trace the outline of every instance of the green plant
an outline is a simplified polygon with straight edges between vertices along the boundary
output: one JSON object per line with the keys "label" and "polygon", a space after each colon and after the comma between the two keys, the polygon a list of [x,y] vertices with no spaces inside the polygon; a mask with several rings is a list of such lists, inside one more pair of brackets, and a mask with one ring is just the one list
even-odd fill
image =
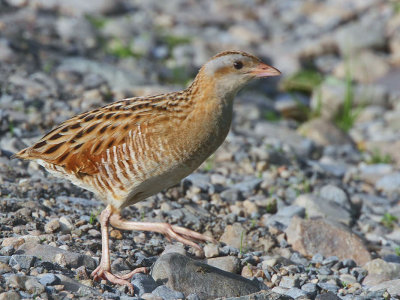
{"label": "green plant", "polygon": [[349,285],[347,282],[343,281],[341,281],[341,284],[343,288],[347,288]]}
{"label": "green plant", "polygon": [[352,76],[349,70],[346,72],[345,91],[345,96],[342,109],[338,113],[335,118],[335,122],[338,127],[347,132],[353,127],[355,121],[363,108],[363,105],[359,105],[353,109],[354,99],[354,90],[352,82],[353,82]]}
{"label": "green plant", "polygon": [[136,55],[131,49],[129,45],[125,45],[120,39],[113,39],[108,43],[107,47],[106,52],[119,58],[137,57],[136,56]]}
{"label": "green plant", "polygon": [[14,134],[14,128],[15,128],[14,124],[12,120],[10,120],[8,126],[9,124],[8,128],[9,126],[9,131],[13,136]]}
{"label": "green plant", "polygon": [[101,17],[89,15],[86,15],[85,17],[94,28],[99,29],[103,28],[105,25],[107,21],[107,19]]}
{"label": "green plant", "polygon": [[243,243],[244,235],[245,231],[244,230],[241,232],[240,241],[240,246],[239,253],[242,254],[243,254]]}
{"label": "green plant", "polygon": [[266,212],[272,214],[276,213],[277,211],[277,202],[275,198],[271,199],[270,200],[267,204],[266,207]]}
{"label": "green plant", "polygon": [[286,79],[282,81],[281,87],[284,91],[291,92],[297,91],[306,93],[311,94],[314,88],[318,86],[322,83],[323,79],[322,74],[314,70],[301,70],[293,74]]}
{"label": "green plant", "polygon": [[166,44],[170,50],[174,48],[179,45],[187,44],[191,42],[191,38],[190,37],[182,36],[177,36],[168,34],[164,34],[163,37],[162,37]]}
{"label": "green plant", "polygon": [[400,256],[400,247],[396,247],[395,250],[395,254],[398,256]]}
{"label": "green plant", "polygon": [[390,229],[394,227],[394,223],[398,221],[398,218],[395,216],[389,213],[385,213],[381,220],[381,223],[386,227]]}
{"label": "green plant", "polygon": [[209,172],[214,168],[215,162],[215,157],[216,156],[212,155],[203,163],[203,170],[204,170],[208,172]]}
{"label": "green plant", "polygon": [[369,160],[366,162],[369,164],[380,164],[378,163],[389,164],[393,162],[393,161],[392,157],[388,154],[382,154],[379,149],[374,149],[371,154],[371,156]]}
{"label": "green plant", "polygon": [[89,224],[93,225],[95,222],[98,215],[100,214],[101,210],[102,209],[100,209],[96,211],[92,211],[90,215],[89,222]]}
{"label": "green plant", "polygon": [[276,112],[268,110],[268,111],[265,112],[264,117],[267,121],[274,122],[279,121],[281,118]]}

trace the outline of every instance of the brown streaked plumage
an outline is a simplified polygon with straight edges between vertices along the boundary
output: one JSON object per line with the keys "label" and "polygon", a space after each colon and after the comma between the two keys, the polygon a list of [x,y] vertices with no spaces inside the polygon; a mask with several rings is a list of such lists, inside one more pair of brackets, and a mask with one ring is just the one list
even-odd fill
{"label": "brown streaked plumage", "polygon": [[34,145],[17,153],[16,157],[35,160],[53,174],[70,180],[75,184],[91,191],[108,205],[102,213],[100,219],[102,234],[102,257],[100,265],[92,274],[95,279],[104,278],[114,283],[125,284],[133,291],[131,284],[126,280],[139,270],[135,270],[126,276],[117,276],[111,273],[108,243],[108,224],[121,229],[155,231],[202,251],[194,241],[214,241],[213,239],[187,229],[162,223],[131,222],[121,219],[119,212],[122,208],[135,203],[177,183],[192,172],[222,144],[229,130],[232,117],[232,109],[233,99],[238,90],[253,78],[280,75],[279,71],[263,63],[257,58],[244,52],[236,51],[227,51],[218,54],[202,67],[191,86],[184,91],[148,97],[137,97],[115,102],[95,110],[81,114],[61,124],[46,135]]}

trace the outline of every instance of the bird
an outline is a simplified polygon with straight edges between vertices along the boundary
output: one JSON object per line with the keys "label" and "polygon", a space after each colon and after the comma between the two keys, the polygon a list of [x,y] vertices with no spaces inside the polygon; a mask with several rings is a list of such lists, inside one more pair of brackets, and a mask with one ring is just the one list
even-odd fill
{"label": "bird", "polygon": [[134,204],[178,183],[195,170],[223,143],[230,129],[233,111],[233,100],[238,91],[253,79],[281,75],[280,71],[251,54],[241,51],[231,50],[218,53],[202,66],[192,83],[185,90],[152,96],[127,98],[78,115],[60,124],[31,146],[20,151],[13,156],[17,158],[35,161],[55,176],[70,180],[73,184],[90,191],[106,205],[99,217],[102,241],[102,251],[100,265],[90,274],[95,280],[104,279],[115,284],[126,285],[133,295],[133,287],[128,280],[137,272],[146,272],[146,268],[138,268],[125,275],[116,275],[111,272],[109,241],[109,226],[123,230],[136,230],[157,232],[194,248],[201,252],[202,248],[196,243],[205,242],[216,242],[213,238],[179,226],[166,223],[156,223],[129,221],[122,218],[120,213],[123,208]]}

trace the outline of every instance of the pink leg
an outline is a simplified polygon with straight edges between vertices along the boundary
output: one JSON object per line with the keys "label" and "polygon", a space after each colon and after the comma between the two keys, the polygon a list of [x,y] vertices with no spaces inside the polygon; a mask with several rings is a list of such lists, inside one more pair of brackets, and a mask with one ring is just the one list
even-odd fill
{"label": "pink leg", "polygon": [[202,248],[197,244],[193,241],[208,241],[213,243],[217,243],[215,239],[188,229],[166,223],[157,223],[137,222],[129,221],[122,219],[119,214],[114,213],[109,218],[111,226],[124,230],[132,230],[149,231],[156,232],[160,233],[164,235],[169,239],[174,239],[184,244],[191,246],[199,251],[203,253]]}
{"label": "pink leg", "polygon": [[106,279],[112,283],[122,285],[126,285],[129,289],[130,292],[133,296],[134,290],[132,284],[126,280],[131,277],[136,273],[142,272],[146,273],[148,269],[144,268],[138,268],[134,270],[128,274],[121,276],[117,276],[111,273],[110,257],[109,252],[109,241],[108,228],[110,217],[112,214],[112,209],[109,204],[102,212],[100,216],[101,231],[102,239],[102,255],[101,260],[99,265],[91,274],[94,280],[102,279]]}

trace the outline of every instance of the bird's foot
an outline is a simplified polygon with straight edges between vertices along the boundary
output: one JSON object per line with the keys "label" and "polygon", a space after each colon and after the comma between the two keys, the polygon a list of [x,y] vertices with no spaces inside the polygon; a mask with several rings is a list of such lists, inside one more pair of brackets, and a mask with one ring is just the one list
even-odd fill
{"label": "bird's foot", "polygon": [[160,223],[159,225],[161,230],[159,232],[163,234],[168,240],[174,239],[186,245],[191,246],[197,250],[197,256],[203,256],[204,252],[201,246],[200,246],[195,242],[202,242],[209,241],[207,242],[217,243],[217,241],[211,237],[188,229],[183,227],[167,224],[169,223]]}
{"label": "bird's foot", "polygon": [[128,288],[131,295],[134,295],[134,289],[132,284],[128,281],[134,274],[139,273],[148,273],[148,271],[146,267],[137,268],[129,273],[124,275],[115,275],[110,272],[111,271],[104,270],[104,268],[100,264],[91,274],[94,280],[98,280],[102,279],[107,280],[112,283],[115,284],[122,285],[126,285]]}

